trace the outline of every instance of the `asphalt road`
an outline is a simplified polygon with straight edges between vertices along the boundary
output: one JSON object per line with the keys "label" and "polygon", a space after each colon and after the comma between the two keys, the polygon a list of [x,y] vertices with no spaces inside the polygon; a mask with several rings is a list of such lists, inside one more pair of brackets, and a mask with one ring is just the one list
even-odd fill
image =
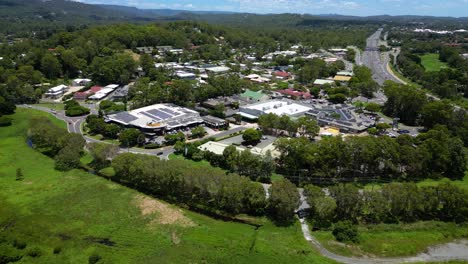
{"label": "asphalt road", "polygon": [[402,82],[391,73],[389,71],[387,66],[388,62],[388,55],[381,57],[381,54],[379,50],[380,37],[383,29],[379,29],[367,39],[367,45],[365,50],[362,55],[362,63],[369,68],[370,68],[373,74],[373,78],[377,83],[381,85],[387,80],[391,80],[398,83]]}
{"label": "asphalt road", "polygon": [[[56,116],[57,118],[66,122],[69,133],[74,133],[81,134],[86,141],[87,142],[92,142],[110,144],[112,144],[108,142],[99,140],[84,135],[81,129],[81,125],[85,120],[87,116],[74,117],[70,117],[66,116],[64,110],[59,110],[55,111],[49,108],[33,105],[19,105],[17,107],[30,108],[50,113]],[[162,148],[156,149],[128,148],[120,147],[119,153],[123,153],[128,152],[138,154],[157,156],[163,159],[168,160],[170,154],[174,153],[174,149],[173,146],[167,146]],[[242,131],[249,127],[239,127],[224,131],[215,135],[211,136],[215,138],[220,138],[234,133]],[[93,113],[95,112],[96,108],[95,104],[86,104],[85,107],[91,107]]]}

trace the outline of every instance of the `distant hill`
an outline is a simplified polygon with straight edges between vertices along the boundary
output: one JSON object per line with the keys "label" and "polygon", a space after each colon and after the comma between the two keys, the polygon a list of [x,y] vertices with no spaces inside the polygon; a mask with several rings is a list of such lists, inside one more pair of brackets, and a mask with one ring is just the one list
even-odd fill
{"label": "distant hill", "polygon": [[143,22],[158,21],[194,20],[217,24],[254,27],[297,27],[319,27],[324,25],[342,27],[349,25],[386,24],[398,24],[421,23],[428,26],[433,25],[441,25],[445,27],[468,27],[468,18],[433,17],[423,16],[390,16],[386,15],[363,17],[338,15],[334,14],[318,15],[284,14],[258,14],[210,11],[197,11],[162,9],[140,9],[133,7],[114,5],[95,5],[66,0],[0,0],[0,32],[6,35],[25,36],[34,35],[41,38],[49,36],[53,33],[64,29],[68,30],[93,24],[104,24],[126,22],[139,23]]}

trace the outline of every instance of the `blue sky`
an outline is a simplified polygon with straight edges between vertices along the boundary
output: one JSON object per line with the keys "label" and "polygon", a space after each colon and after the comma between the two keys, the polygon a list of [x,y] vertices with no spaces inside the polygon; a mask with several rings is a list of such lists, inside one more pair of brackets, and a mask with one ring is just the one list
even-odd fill
{"label": "blue sky", "polygon": [[387,14],[392,15],[423,15],[446,16],[468,16],[468,0],[174,0],[77,0],[86,3],[113,4],[132,6],[142,9],[159,9],[163,8],[174,9],[216,11],[227,11],[257,13],[289,13],[332,14],[355,15],[362,16]]}

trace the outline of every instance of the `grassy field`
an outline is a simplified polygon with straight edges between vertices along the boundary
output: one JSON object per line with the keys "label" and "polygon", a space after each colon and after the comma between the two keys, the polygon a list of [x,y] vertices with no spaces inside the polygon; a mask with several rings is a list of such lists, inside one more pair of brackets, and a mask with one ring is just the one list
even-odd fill
{"label": "grassy field", "polygon": [[334,238],[330,231],[323,231],[313,232],[313,235],[329,250],[336,253],[347,256],[380,256],[387,257],[415,255],[424,251],[427,247],[452,241],[456,239],[468,237],[468,226],[458,226],[453,223],[433,222],[420,222],[411,224],[386,224],[363,226],[359,227],[360,244],[346,244],[337,242]]}
{"label": "grassy field", "polygon": [[421,63],[424,67],[426,71],[439,71],[444,68],[446,68],[448,67],[446,63],[440,61],[439,58],[439,54],[431,53],[430,54],[426,54],[422,56],[421,57]]}
{"label": "grassy field", "polygon": [[[26,143],[25,138],[29,117],[48,114],[30,109],[18,109],[14,117],[14,126],[0,128],[0,231],[0,254],[7,254],[25,255],[18,263],[87,263],[89,256],[95,254],[103,258],[100,263],[333,263],[321,256],[304,240],[298,223],[286,228],[276,227],[263,217],[254,220],[263,224],[258,230],[251,225],[220,221],[176,207],[83,171],[59,172],[53,169],[54,164],[53,160],[29,148]],[[16,168],[21,168],[24,175],[24,181],[15,181]],[[49,115],[54,122],[65,128],[65,124]],[[25,249],[18,249],[22,243],[26,243]],[[83,161],[89,161],[89,157],[85,157]],[[13,247],[15,239],[17,248]]]}
{"label": "grassy field", "polygon": [[38,103],[40,104],[35,104],[35,106],[39,106],[52,109],[59,110],[64,110],[64,104],[60,103]]}

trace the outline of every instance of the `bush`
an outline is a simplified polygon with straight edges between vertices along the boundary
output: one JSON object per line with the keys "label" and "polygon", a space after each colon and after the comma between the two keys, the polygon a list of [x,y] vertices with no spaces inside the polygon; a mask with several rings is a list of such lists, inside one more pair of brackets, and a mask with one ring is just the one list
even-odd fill
{"label": "bush", "polygon": [[20,251],[16,249],[5,243],[0,242],[0,263],[11,263],[19,261],[22,257],[22,255]]}
{"label": "bush", "polygon": [[42,254],[41,250],[39,248],[35,247],[36,248],[31,248],[27,253],[27,255],[33,258],[40,257]]}
{"label": "bush", "polygon": [[156,149],[161,147],[159,144],[155,143],[149,143],[151,144],[147,144],[143,147],[146,149]]}
{"label": "bush", "polygon": [[88,261],[89,264],[94,264],[100,261],[101,260],[101,256],[100,256],[96,254],[91,254],[93,255],[89,256]]}
{"label": "bush", "polygon": [[61,253],[62,249],[60,246],[58,246],[53,249],[53,254],[57,254]]}
{"label": "bush", "polygon": [[85,115],[90,113],[90,110],[84,107],[80,106],[76,106],[74,107],[68,108],[65,112],[66,116],[68,116],[72,117]]}
{"label": "bush", "polygon": [[77,116],[85,115],[90,113],[90,110],[87,108],[80,105],[77,101],[73,100],[69,100],[64,103],[65,105],[65,114],[72,117]]}
{"label": "bush", "polygon": [[6,116],[1,116],[0,119],[0,127],[4,127],[12,125],[12,119]]}
{"label": "bush", "polygon": [[15,239],[13,242],[13,246],[16,248],[21,250],[26,248],[27,244],[25,242],[21,241]]}
{"label": "bush", "polygon": [[358,235],[358,231],[357,226],[352,224],[350,221],[341,221],[337,223],[334,226],[332,233],[337,241],[342,242],[352,242],[357,243],[359,242]]}

